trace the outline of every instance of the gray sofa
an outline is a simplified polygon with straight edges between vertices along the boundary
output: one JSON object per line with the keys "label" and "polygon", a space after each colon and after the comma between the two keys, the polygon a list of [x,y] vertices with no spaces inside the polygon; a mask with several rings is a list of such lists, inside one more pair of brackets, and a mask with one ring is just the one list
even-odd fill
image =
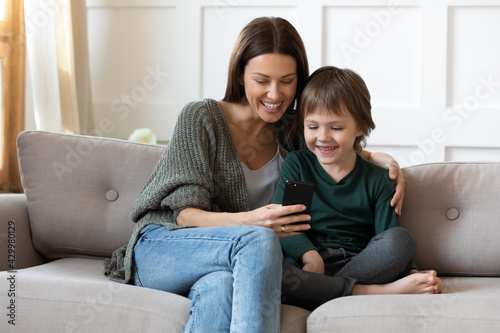
{"label": "gray sofa", "polygon": [[[163,151],[163,147],[112,139],[29,131],[19,134],[18,151],[24,194],[0,194],[0,309],[0,332],[181,332],[188,317],[190,301],[183,297],[169,293],[110,282],[103,274],[102,260],[127,241],[133,228],[129,213],[131,207]],[[415,166],[403,169],[407,182],[402,222],[413,233],[419,244],[417,263],[421,269],[435,268],[444,279],[445,293],[440,295],[397,295],[344,297],[329,302],[312,312],[286,305],[282,306],[282,332],[306,332],[327,332],[500,332],[500,206],[500,163],[487,163],[439,163]]]}

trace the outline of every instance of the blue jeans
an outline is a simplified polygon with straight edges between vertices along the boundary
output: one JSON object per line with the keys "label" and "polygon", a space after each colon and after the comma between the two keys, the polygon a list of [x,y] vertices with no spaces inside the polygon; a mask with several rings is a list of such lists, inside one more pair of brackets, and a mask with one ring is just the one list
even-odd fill
{"label": "blue jeans", "polygon": [[134,284],[141,286],[170,292],[189,297],[192,301],[189,320],[185,327],[185,332],[279,332],[280,322],[282,254],[278,237],[274,232],[266,228],[247,226],[191,228],[170,231],[165,227],[157,225],[148,225],[142,232],[134,250]]}

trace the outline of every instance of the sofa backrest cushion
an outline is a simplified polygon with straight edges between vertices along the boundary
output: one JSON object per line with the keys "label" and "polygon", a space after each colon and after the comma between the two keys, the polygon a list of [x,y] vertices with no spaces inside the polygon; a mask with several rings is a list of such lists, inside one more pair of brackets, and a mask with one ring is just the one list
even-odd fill
{"label": "sofa backrest cushion", "polygon": [[500,162],[447,162],[418,165],[403,169],[406,184],[402,215],[400,219],[401,225],[409,229],[416,238],[419,246],[416,263],[420,269],[435,269],[440,274],[447,275],[500,276]]}
{"label": "sofa backrest cushion", "polygon": [[127,243],[135,224],[131,221],[130,214],[131,207],[150,175],[164,149],[164,146],[144,144],[120,140],[96,137],[59,134],[37,131],[27,131],[20,134],[17,141],[21,177],[27,201],[34,247],[46,258],[53,259],[71,256],[86,256],[109,257],[114,250]]}
{"label": "sofa backrest cushion", "polygon": [[[144,144],[105,138],[59,134],[37,131],[25,131],[18,136],[18,154],[22,181],[27,201],[34,247],[46,258],[51,259],[73,256],[86,256],[109,257],[114,250],[127,242],[135,224],[130,220],[130,210],[164,150],[163,146]],[[447,162],[413,166],[403,169],[406,184],[401,225],[409,229],[417,240],[419,247],[416,262],[420,269],[436,269],[439,274],[452,275],[500,276],[500,162],[459,163]]]}

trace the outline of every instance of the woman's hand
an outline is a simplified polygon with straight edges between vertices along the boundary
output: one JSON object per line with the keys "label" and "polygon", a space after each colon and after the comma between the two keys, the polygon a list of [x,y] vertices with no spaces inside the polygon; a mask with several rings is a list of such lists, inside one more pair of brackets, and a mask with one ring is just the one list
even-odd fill
{"label": "woman's hand", "polygon": [[394,161],[389,164],[389,177],[394,180],[396,180],[396,186],[395,193],[391,201],[390,205],[395,208],[395,212],[397,216],[401,216],[402,212],[402,208],[404,196],[405,183],[405,179],[402,173],[401,169],[396,161]]}
{"label": "woman's hand", "polygon": [[[308,222],[310,219],[310,215],[306,214],[289,215],[293,213],[299,213],[305,210],[307,206],[301,205],[297,205],[283,206],[279,204],[270,204],[249,212],[241,213],[247,215],[246,218],[241,221],[241,224],[259,226],[268,228],[276,232],[279,237],[286,237],[299,234],[299,233],[311,228]],[[300,223],[298,224],[291,224],[293,223]]]}

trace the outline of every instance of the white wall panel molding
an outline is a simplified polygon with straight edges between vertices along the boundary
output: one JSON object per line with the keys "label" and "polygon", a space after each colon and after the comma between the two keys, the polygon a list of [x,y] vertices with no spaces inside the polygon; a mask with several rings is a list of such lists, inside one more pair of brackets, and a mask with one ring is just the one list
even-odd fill
{"label": "white wall panel molding", "polygon": [[326,8],[325,59],[324,64],[331,64],[356,70],[365,80],[372,94],[372,106],[417,107],[421,104],[420,94],[421,80],[421,7],[409,6],[385,6],[355,7],[343,7],[331,6]]}
{"label": "white wall panel molding", "polygon": [[[496,0],[478,0],[476,1],[472,0],[440,0],[439,2],[451,7],[452,6],[474,7],[481,6],[498,6],[500,1]],[[425,0],[427,1],[431,1],[432,3],[432,0]]]}
{"label": "white wall panel molding", "polygon": [[280,16],[285,18],[295,25],[297,20],[297,8],[288,6],[269,6],[261,7],[257,6],[247,7],[239,6],[233,7],[230,11],[220,12],[220,8],[209,6],[205,6],[202,11],[201,41],[202,47],[201,57],[202,71],[202,81],[201,90],[199,98],[205,97],[209,97],[217,99],[222,99],[225,90],[227,79],[227,71],[230,57],[234,44],[241,29],[251,20],[256,17],[263,16]]}
{"label": "white wall panel molding", "polygon": [[173,7],[177,5],[180,1],[172,0],[86,0],[86,4],[87,8],[94,8],[115,7],[119,7],[123,8],[130,7]]}
{"label": "white wall panel molding", "polygon": [[448,80],[449,84],[448,91],[447,106],[454,107],[472,107],[476,108],[487,107],[500,108],[500,68],[498,64],[500,57],[500,46],[498,34],[500,30],[500,6],[476,6],[464,7],[449,7],[449,35]]}
{"label": "white wall panel molding", "polygon": [[440,2],[425,2],[422,7],[422,32],[421,85],[421,105],[423,108],[428,107],[440,107],[442,108],[446,106],[447,84],[447,65],[448,39],[448,6]]}
{"label": "white wall panel molding", "polygon": [[478,147],[447,147],[446,152],[445,161],[483,161],[500,160],[500,148],[496,147],[492,148]]}
{"label": "white wall panel molding", "polygon": [[[161,133],[171,133],[174,125],[169,119],[177,117],[178,100],[177,87],[178,68],[174,65],[180,62],[176,52],[172,52],[172,45],[177,44],[176,7],[172,6],[153,7],[145,6],[136,7],[112,5],[103,2],[100,6],[88,6],[88,16],[89,45],[92,91],[96,124],[98,131],[112,131],[106,135],[125,139],[136,127],[151,127]],[[152,114],[160,115],[156,121],[152,121]],[[151,110],[164,110],[161,113]]]}
{"label": "white wall panel molding", "polygon": [[296,27],[303,40],[307,53],[309,64],[310,72],[322,66],[324,62],[325,29],[325,20],[324,5],[316,1],[307,2],[301,1],[297,7],[297,12],[299,13],[295,27]]}
{"label": "white wall panel molding", "polygon": [[[186,102],[206,97],[221,99],[225,90],[229,57],[238,33],[251,19],[261,16],[280,16],[286,18],[297,28],[305,43],[311,72],[324,65],[352,68],[364,78],[372,95],[373,116],[377,127],[368,140],[368,149],[390,153],[405,166],[436,161],[468,159],[500,160],[500,136],[497,132],[500,114],[500,0],[197,0],[87,0],[92,83],[97,125],[109,130],[106,136],[125,138],[137,127],[151,127],[161,141],[169,140],[178,114]],[[155,70],[160,73],[161,82],[155,89],[147,90],[146,85],[152,86]],[[123,95],[135,96],[134,104],[122,100]]]}
{"label": "white wall panel molding", "polygon": [[424,151],[420,150],[418,146],[402,145],[391,145],[370,145],[366,148],[370,151],[384,152],[394,157],[398,162],[401,167],[407,167],[412,165],[425,163],[426,159],[427,159]]}

